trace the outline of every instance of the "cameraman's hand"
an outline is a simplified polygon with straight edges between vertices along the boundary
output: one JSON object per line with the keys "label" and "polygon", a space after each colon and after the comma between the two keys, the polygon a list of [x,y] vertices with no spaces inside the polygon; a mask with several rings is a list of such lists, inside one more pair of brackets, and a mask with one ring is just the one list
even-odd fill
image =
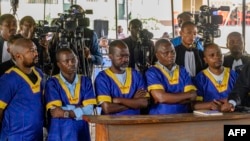
{"label": "cameraman's hand", "polygon": [[84,47],[85,58],[91,59],[89,58],[91,58],[91,54],[89,48],[88,47]]}

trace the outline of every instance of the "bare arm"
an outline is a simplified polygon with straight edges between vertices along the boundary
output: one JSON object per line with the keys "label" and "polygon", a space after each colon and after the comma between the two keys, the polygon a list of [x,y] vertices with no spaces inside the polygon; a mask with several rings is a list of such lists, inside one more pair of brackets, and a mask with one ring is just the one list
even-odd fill
{"label": "bare arm", "polygon": [[147,107],[148,103],[148,98],[145,97],[147,93],[145,90],[137,90],[133,98],[129,99],[130,98],[114,98],[112,99],[112,103],[108,102],[104,102],[101,104],[103,112],[106,114],[116,113],[119,112],[129,109],[129,108],[134,109],[138,109],[142,108]]}
{"label": "bare arm", "polygon": [[234,105],[228,102],[224,103],[220,108],[220,111],[225,112],[233,112],[235,109],[235,107],[233,106]]}
{"label": "bare arm", "polygon": [[123,105],[130,108],[135,109],[145,108],[147,106],[148,100],[147,98],[138,98],[134,99],[120,98],[114,98],[113,101],[115,103]]}
{"label": "bare arm", "polygon": [[[60,107],[56,106],[53,107],[55,108],[50,109],[50,113],[53,118],[63,118],[64,116],[64,112],[66,112],[66,110],[64,110]],[[71,110],[67,111],[69,112],[69,117],[71,118],[75,118],[76,117],[73,111]]]}
{"label": "bare arm", "polygon": [[205,109],[210,110],[219,110],[220,108],[220,104],[217,103],[213,101],[209,102],[196,102],[193,107],[195,110],[201,110]]}
{"label": "bare arm", "polygon": [[184,103],[188,101],[192,101],[195,100],[195,99],[197,95],[195,91],[186,92],[174,94],[165,92],[164,90],[158,89],[157,90],[153,90],[152,89],[151,94],[154,99],[154,102],[157,103],[167,103],[171,104],[176,103]]}
{"label": "bare arm", "polygon": [[107,102],[103,102],[101,105],[102,109],[105,114],[110,114],[120,112],[128,109],[128,107],[120,104]]}
{"label": "bare arm", "polygon": [[138,109],[147,107],[148,103],[148,98],[145,97],[147,93],[145,90],[137,90],[133,98],[132,99],[122,98],[115,98],[113,99],[113,103],[121,104],[130,108],[134,109]]}

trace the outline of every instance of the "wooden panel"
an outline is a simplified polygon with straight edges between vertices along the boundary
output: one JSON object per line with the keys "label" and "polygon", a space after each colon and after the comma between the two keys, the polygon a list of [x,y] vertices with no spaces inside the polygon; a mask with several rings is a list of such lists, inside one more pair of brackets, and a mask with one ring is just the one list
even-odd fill
{"label": "wooden panel", "polygon": [[[238,120],[216,121],[194,122],[167,123],[157,124],[145,124],[123,125],[108,125],[108,129],[110,133],[109,136],[110,139],[105,141],[222,141],[223,141],[224,135],[224,125],[227,124],[250,124],[250,120],[248,119],[243,120]],[[95,140],[98,141],[103,141],[105,140]]]}
{"label": "wooden panel", "polygon": [[95,134],[96,141],[109,141],[109,132],[107,126],[109,125],[103,124],[96,124],[95,127],[96,133],[95,131],[96,135]]}
{"label": "wooden panel", "polygon": [[240,113],[224,113],[224,115],[222,116],[201,116],[190,113],[191,114],[180,114],[160,115],[147,115],[121,116],[111,115],[91,116],[83,116],[83,119],[89,122],[103,124],[133,124],[152,123],[167,123],[180,122],[203,121],[222,120],[241,119],[249,118],[250,120],[250,114]]}
{"label": "wooden panel", "polygon": [[96,141],[222,141],[224,136],[224,125],[229,124],[237,124],[250,125],[250,114],[240,113],[225,113],[221,116],[200,116],[192,114],[161,115],[147,115],[125,116],[84,116],[84,119],[88,121],[96,124]]}

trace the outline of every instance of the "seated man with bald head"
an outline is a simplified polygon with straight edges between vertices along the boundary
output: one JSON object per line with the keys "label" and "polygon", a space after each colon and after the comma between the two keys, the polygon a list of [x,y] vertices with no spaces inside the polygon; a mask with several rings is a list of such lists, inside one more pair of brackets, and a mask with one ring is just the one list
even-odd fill
{"label": "seated man with bald head", "polygon": [[[3,63],[0,63],[0,76],[1,76],[9,69],[14,66],[15,66],[15,63],[14,58],[12,55],[11,59]],[[14,43],[17,39],[24,38],[20,35],[11,35],[7,43],[8,45],[8,51],[9,53],[11,49],[10,49],[13,45]]]}
{"label": "seated man with bald head", "polygon": [[109,52],[109,57],[112,63],[111,67],[104,70],[100,72],[97,76],[95,80],[95,90],[99,104],[100,104],[102,109],[101,114],[105,115],[109,114],[116,115],[137,115],[141,113],[140,109],[147,107],[148,103],[148,97],[147,93],[145,89],[145,83],[143,78],[141,74],[136,70],[128,67],[129,63],[129,50],[127,46],[123,41],[119,40],[115,40],[110,43]]}
{"label": "seated man with bald head", "polygon": [[175,63],[176,55],[175,49],[172,43],[167,39],[162,38],[157,41],[155,45],[155,54],[158,61],[157,61],[155,65],[151,67],[147,70],[145,75],[147,80],[147,88],[153,98],[154,104],[151,104],[149,114],[170,114],[185,113],[189,112],[190,108],[190,103],[195,100],[196,96],[196,87],[192,83],[191,78],[188,73],[184,67],[180,66]]}
{"label": "seated man with bald head", "polygon": [[38,55],[35,44],[29,39],[20,38],[15,41],[10,49],[11,54],[16,64],[6,72],[0,79],[0,91],[1,89],[0,98],[0,118],[2,123],[2,127],[0,131],[0,140],[16,141],[17,140],[27,140],[42,141],[43,137],[43,126],[44,116],[42,98],[43,90],[42,81],[43,75],[40,69],[33,67],[38,60]]}

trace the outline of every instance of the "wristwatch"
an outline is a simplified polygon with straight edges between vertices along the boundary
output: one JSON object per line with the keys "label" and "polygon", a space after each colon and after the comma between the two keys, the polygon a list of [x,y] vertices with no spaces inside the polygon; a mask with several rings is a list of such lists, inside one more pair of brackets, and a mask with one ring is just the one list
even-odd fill
{"label": "wristwatch", "polygon": [[63,115],[64,118],[69,118],[69,111],[65,111]]}

